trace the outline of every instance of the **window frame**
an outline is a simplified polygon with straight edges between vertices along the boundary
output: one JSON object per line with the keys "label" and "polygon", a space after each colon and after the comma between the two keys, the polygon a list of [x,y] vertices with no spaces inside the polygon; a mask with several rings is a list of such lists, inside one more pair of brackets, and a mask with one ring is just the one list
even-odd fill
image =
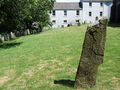
{"label": "window frame", "polygon": [[56,15],[56,11],[54,9],[52,12],[53,17],[54,16]]}
{"label": "window frame", "polygon": [[67,16],[67,10],[64,10],[64,16]]}
{"label": "window frame", "polygon": [[100,14],[101,18],[103,16],[103,12],[101,10]]}
{"label": "window frame", "polygon": [[89,2],[89,6],[92,7],[92,2]]}
{"label": "window frame", "polygon": [[79,23],[80,21],[81,20],[76,20],[76,23]]}
{"label": "window frame", "polygon": [[90,18],[92,16],[92,12],[90,10],[89,14]]}
{"label": "window frame", "polygon": [[76,14],[77,16],[80,15],[80,11],[78,10],[76,10]]}
{"label": "window frame", "polygon": [[68,21],[67,20],[63,20],[63,23],[66,24],[67,24]]}
{"label": "window frame", "polygon": [[52,20],[52,23],[55,24],[56,24],[56,20]]}
{"label": "window frame", "polygon": [[103,2],[100,2],[100,6],[103,7]]}

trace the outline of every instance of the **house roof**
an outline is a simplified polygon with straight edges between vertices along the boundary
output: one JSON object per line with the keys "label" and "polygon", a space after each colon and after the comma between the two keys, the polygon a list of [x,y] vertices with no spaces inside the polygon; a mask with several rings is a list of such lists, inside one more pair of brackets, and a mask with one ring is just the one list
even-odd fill
{"label": "house roof", "polygon": [[80,3],[78,2],[55,2],[54,4],[54,8],[52,9],[57,10],[79,10],[83,8],[80,7]]}
{"label": "house roof", "polygon": [[108,1],[112,2],[114,0],[82,0],[85,1],[92,1],[90,2],[94,1],[97,2],[95,1],[104,2],[110,2]]}

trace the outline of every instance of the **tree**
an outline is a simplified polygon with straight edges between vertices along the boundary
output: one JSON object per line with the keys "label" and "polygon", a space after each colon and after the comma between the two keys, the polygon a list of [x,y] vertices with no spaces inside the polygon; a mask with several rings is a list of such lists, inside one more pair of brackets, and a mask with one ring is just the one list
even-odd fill
{"label": "tree", "polygon": [[18,29],[22,26],[22,22],[24,18],[23,15],[24,17],[24,13],[23,12],[27,3],[27,0],[3,0],[0,5],[0,33],[7,32],[7,33]]}
{"label": "tree", "polygon": [[31,29],[32,24],[33,22],[37,22],[38,24],[39,29],[42,30],[42,28],[46,26],[51,25],[49,16],[48,11],[52,10],[54,2],[54,0],[43,0],[45,1],[41,0],[32,0],[30,3],[30,7],[28,11],[30,12],[28,16],[25,18],[26,26],[27,28]]}
{"label": "tree", "polygon": [[19,30],[22,28],[27,28],[31,29],[31,26],[33,22],[38,22],[39,26],[41,29],[46,26],[49,25],[50,25],[48,11],[52,9],[54,1],[52,0],[0,0],[0,33],[8,32],[6,33],[8,33],[12,31]]}

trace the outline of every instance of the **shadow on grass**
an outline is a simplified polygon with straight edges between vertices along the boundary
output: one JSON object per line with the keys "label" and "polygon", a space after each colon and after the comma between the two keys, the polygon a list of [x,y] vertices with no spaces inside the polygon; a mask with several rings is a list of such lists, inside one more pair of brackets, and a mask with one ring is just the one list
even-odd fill
{"label": "shadow on grass", "polygon": [[73,89],[75,81],[69,80],[54,80],[54,84],[60,84],[65,86],[72,87]]}
{"label": "shadow on grass", "polygon": [[16,43],[18,42],[13,42],[11,43],[2,43],[0,44],[0,48],[5,49],[12,48],[10,47],[20,46],[18,45],[22,44],[22,42]]}

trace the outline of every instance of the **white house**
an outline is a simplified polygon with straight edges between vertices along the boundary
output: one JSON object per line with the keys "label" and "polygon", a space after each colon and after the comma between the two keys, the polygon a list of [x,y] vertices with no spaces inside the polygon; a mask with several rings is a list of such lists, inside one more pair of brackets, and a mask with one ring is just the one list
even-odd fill
{"label": "white house", "polygon": [[54,5],[53,11],[50,12],[50,15],[51,21],[53,24],[53,26],[51,27],[55,28],[60,27],[64,27],[70,25],[76,25],[78,23],[92,23],[103,17],[111,18],[110,17],[111,9],[113,2],[113,0],[80,0],[80,2],[55,2]]}

